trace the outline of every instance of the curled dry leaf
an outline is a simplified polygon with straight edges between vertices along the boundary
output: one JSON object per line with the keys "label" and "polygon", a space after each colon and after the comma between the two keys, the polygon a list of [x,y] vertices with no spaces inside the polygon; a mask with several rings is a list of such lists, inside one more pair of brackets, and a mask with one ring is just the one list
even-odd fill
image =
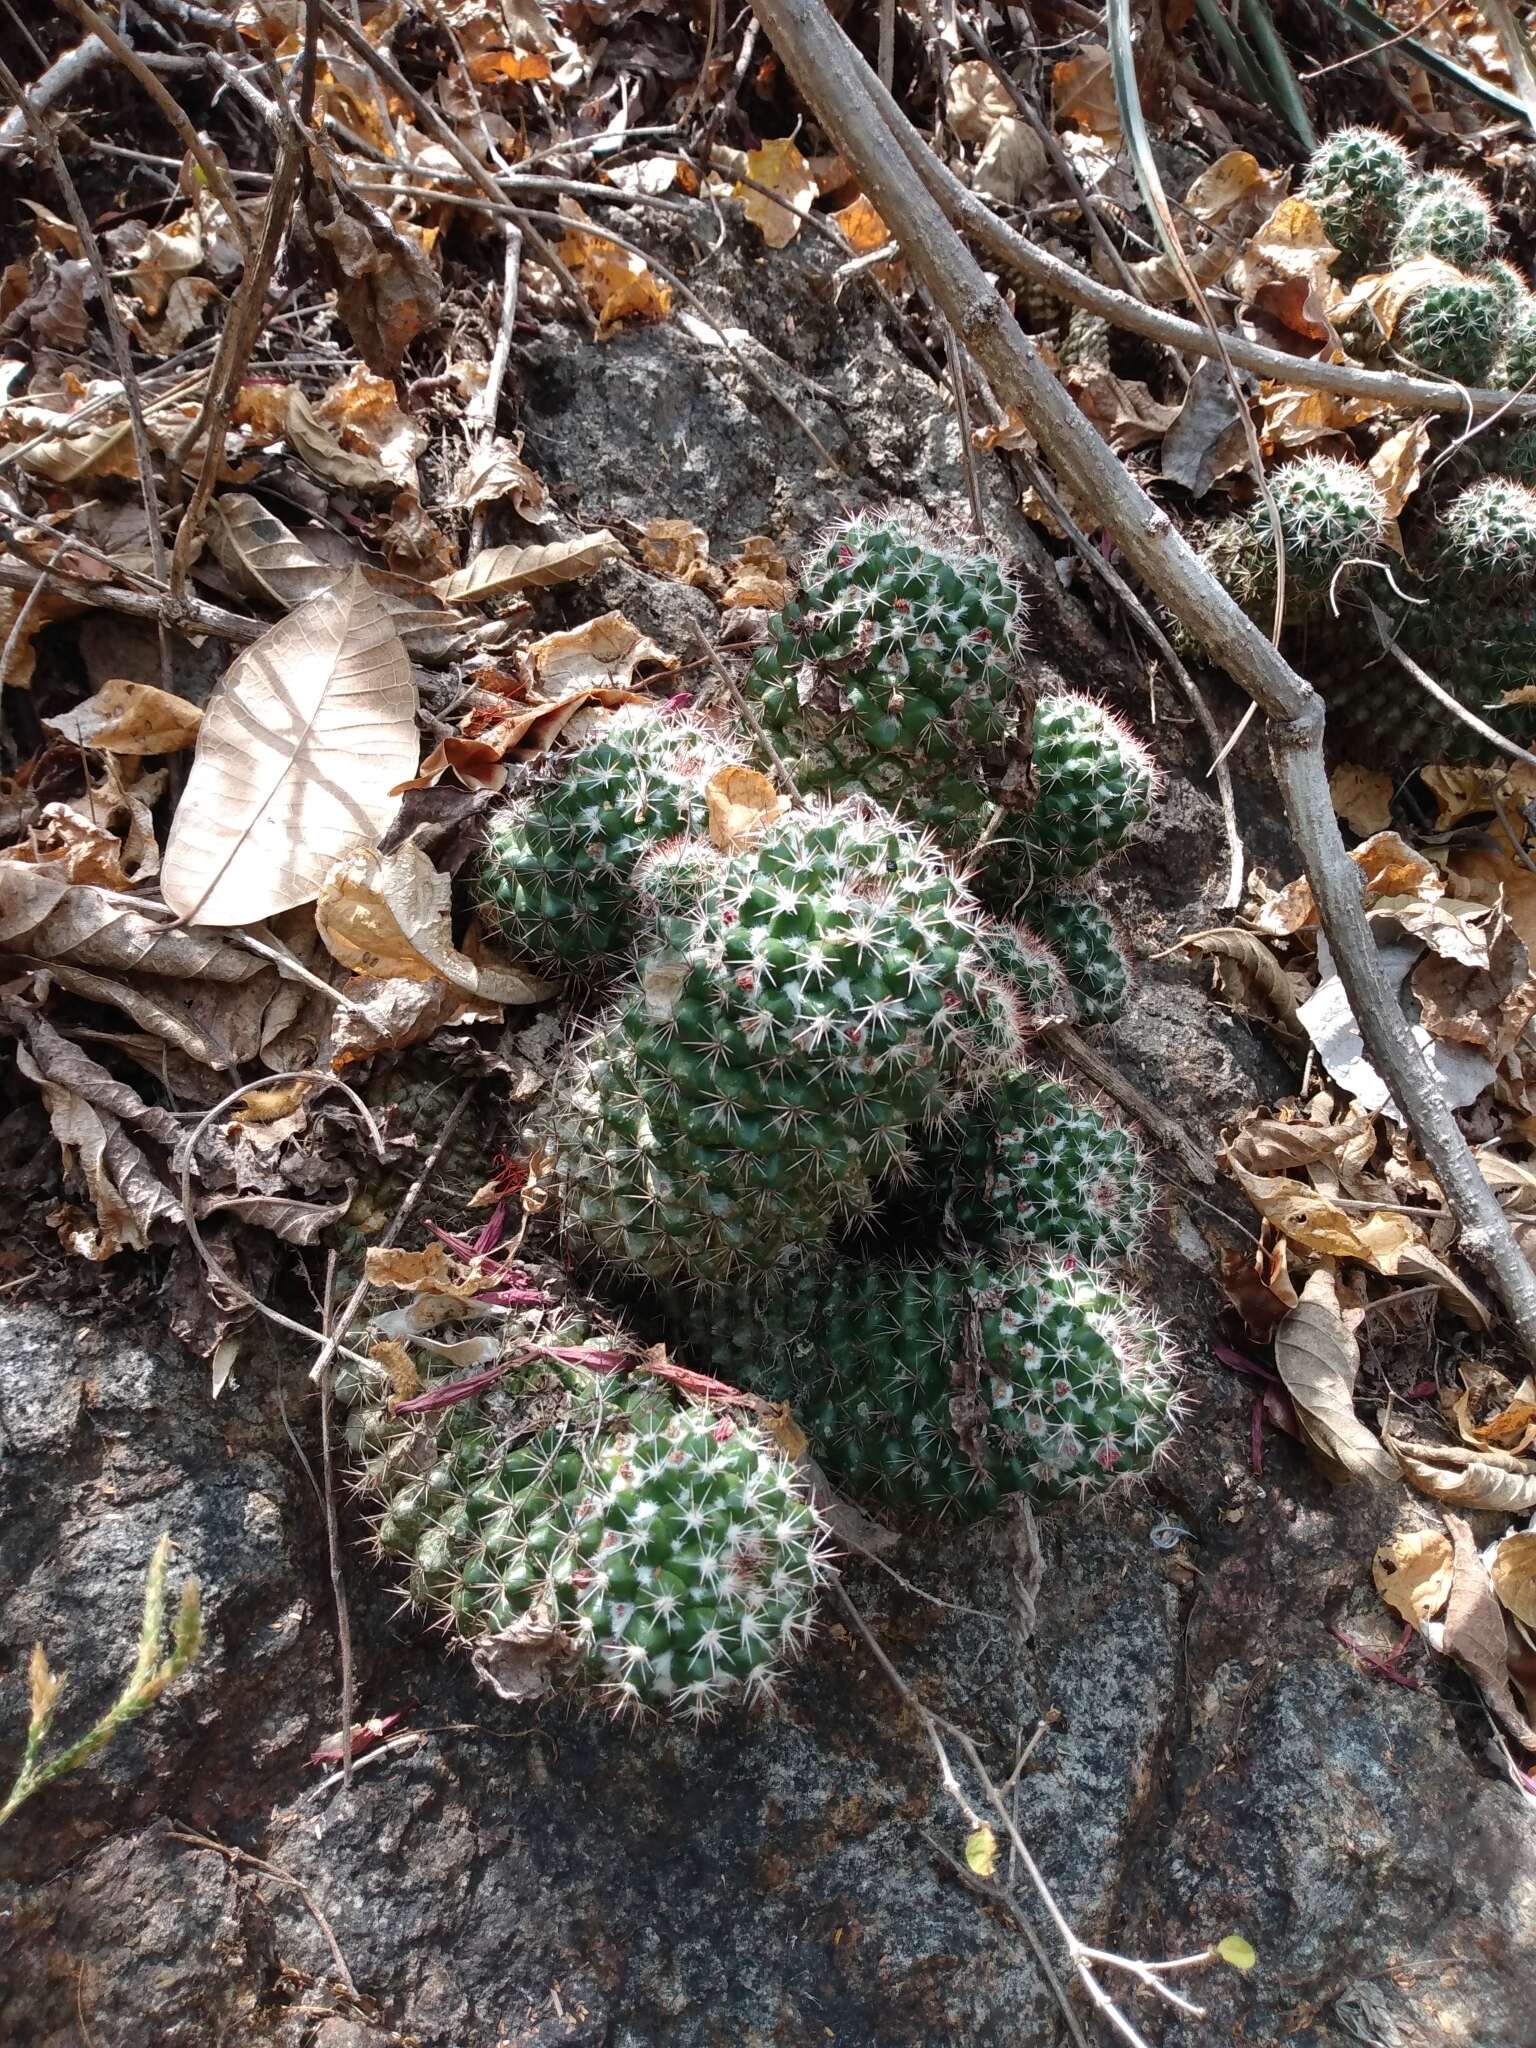
{"label": "curled dry leaf", "polygon": [[1321,1267],[1308,1277],[1299,1304],[1277,1326],[1274,1342],[1275,1365],[1289,1393],[1308,1442],[1332,1476],[1345,1480],[1361,1477],[1377,1484],[1397,1476],[1393,1459],[1353,1411],[1353,1390],[1359,1364],[1358,1346],[1345,1321],[1332,1274]]}
{"label": "curled dry leaf", "polygon": [[446,603],[484,602],[525,589],[550,587],[583,578],[624,552],[612,533],[606,529],[571,541],[529,546],[514,544],[482,551],[462,570],[437,580],[431,587]]}
{"label": "curled dry leaf", "polygon": [[1517,1389],[1491,1368],[1462,1367],[1463,1390],[1451,1407],[1461,1441],[1474,1448],[1493,1448],[1516,1456],[1529,1450],[1536,1441],[1536,1382],[1529,1375]]}
{"label": "curled dry leaf", "polygon": [[1416,1628],[1438,1615],[1450,1595],[1453,1576],[1453,1545],[1442,1530],[1417,1530],[1399,1535],[1376,1550],[1372,1572],[1375,1587],[1391,1610]]}
{"label": "curled dry leaf", "polygon": [[949,126],[958,139],[979,152],[971,176],[972,187],[981,197],[1013,205],[1044,176],[1050,162],[1044,145],[1019,114],[1013,100],[989,63],[981,59],[969,59],[950,67],[945,108]]}
{"label": "curled dry leaf", "polygon": [[726,608],[752,608],[777,609],[788,603],[791,593],[791,582],[786,559],[775,543],[767,536],[755,535],[745,539],[740,552],[728,564],[728,582],[721,601]]}
{"label": "curled dry leaf", "polygon": [[1072,121],[1118,151],[1121,140],[1121,128],[1108,48],[1099,42],[1084,43],[1076,57],[1057,63],[1053,71],[1053,100],[1057,127],[1065,120]]}
{"label": "curled dry leaf", "polygon": [[324,879],[315,908],[316,926],[329,953],[354,974],[370,980],[440,980],[483,1003],[533,1003],[555,994],[552,985],[504,964],[475,960],[458,948],[453,939],[451,883],[415,844],[408,842],[386,856],[369,849],[341,860]]}
{"label": "curled dry leaf", "polygon": [[161,879],[164,899],[184,920],[215,926],[252,923],[315,898],[334,863],[350,851],[377,844],[399,805],[393,792],[417,766],[416,697],[409,659],[381,601],[356,570],[343,583],[304,604],[237,657],[210,700],[188,781],[171,828]]}
{"label": "curled dry leaf", "polygon": [[718,586],[719,572],[709,561],[709,538],[702,528],[687,519],[654,519],[647,524],[640,542],[640,555],[643,566],[652,573],[669,577],[689,585]]}
{"label": "curled dry leaf", "polygon": [[1419,1491],[1447,1506],[1523,1515],[1536,1510],[1536,1463],[1494,1450],[1475,1451],[1463,1446],[1441,1446],[1410,1441],[1389,1435],[1384,1439],[1403,1477]]}
{"label": "curled dry leaf", "polygon": [[196,706],[155,686],[124,679],[111,679],[81,703],[44,721],[48,728],[76,744],[109,753],[137,756],[173,754],[195,744],[204,714]]}
{"label": "curled dry leaf", "polygon": [[1505,1622],[1498,1596],[1466,1522],[1456,1514],[1445,1515],[1454,1548],[1454,1576],[1445,1617],[1441,1647],[1444,1653],[1456,1659],[1476,1681],[1489,1709],[1505,1732],[1528,1751],[1536,1751],[1536,1733],[1517,1705],[1510,1680]]}
{"label": "curled dry leaf", "polygon": [[74,885],[60,875],[17,863],[4,866],[0,898],[0,954],[8,953],[51,964],[66,964],[107,974],[139,974],[225,985],[248,981],[262,972],[260,959],[217,932],[169,925],[100,888]]}
{"label": "curled dry leaf", "polygon": [[[1430,448],[1429,424],[1421,418],[1411,422],[1384,438],[1366,465],[1381,490],[1389,543],[1400,556],[1403,552],[1397,529],[1397,521],[1408,500],[1419,487],[1423,461]],[[1377,829],[1384,829],[1388,819],[1383,816]]]}
{"label": "curled dry leaf", "polygon": [[1334,812],[1354,831],[1361,834],[1374,834],[1388,829],[1390,822],[1390,805],[1395,785],[1392,777],[1383,770],[1366,768],[1354,763],[1340,763],[1329,777],[1329,790]]}
{"label": "curled dry leaf", "polygon": [[1217,961],[1224,993],[1237,1007],[1277,1016],[1292,1030],[1300,1032],[1297,1020],[1298,995],[1289,975],[1263,940],[1250,931],[1233,926],[1191,934],[1179,942],[1182,948]]}
{"label": "curled dry leaf", "polygon": [[219,564],[245,592],[268,599],[283,610],[291,610],[317,596],[337,582],[340,570],[319,557],[256,498],[242,492],[226,492],[216,497],[207,508],[206,529],[210,547]]}
{"label": "curled dry leaf", "polygon": [[[753,180],[752,184],[737,183],[730,196],[742,202],[745,217],[758,228],[767,247],[784,248],[797,237],[819,189],[809,164],[790,137],[771,140],[745,156],[740,165],[741,176]],[[755,185],[767,188],[767,192],[755,190]]]}
{"label": "curled dry leaf", "polygon": [[543,524],[551,515],[542,481],[521,458],[521,436],[515,441],[495,437],[472,451],[455,479],[450,502],[464,509],[474,509],[493,502],[510,501],[519,517],[533,524]]}
{"label": "curled dry leaf", "polygon": [[1505,1609],[1528,1628],[1536,1629],[1536,1531],[1527,1530],[1505,1536],[1493,1548],[1488,1570],[1495,1592]]}
{"label": "curled dry leaf", "polygon": [[321,280],[335,291],[338,314],[368,367],[382,377],[392,377],[411,342],[436,320],[442,304],[442,287],[436,271],[408,226],[400,225],[335,175],[326,158],[318,154],[312,159],[313,175],[306,180],[307,210]]}
{"label": "curled dry leaf", "polygon": [[663,320],[671,312],[672,288],[654,274],[640,255],[621,247],[588,225],[587,218],[569,198],[561,203],[561,211],[571,216],[571,224],[559,243],[558,254],[577,279],[598,321],[598,339],[604,338],[624,319]]}
{"label": "curled dry leaf", "polygon": [[712,774],[705,788],[710,842],[721,852],[732,853],[755,844],[764,832],[790,809],[789,800],[778,794],[769,778],[746,766],[726,765]]}
{"label": "curled dry leaf", "polygon": [[1256,308],[1293,333],[1313,342],[1328,339],[1331,304],[1339,296],[1331,272],[1338,253],[1310,202],[1297,196],[1281,200],[1232,265],[1229,279],[1244,305]]}
{"label": "curled dry leaf", "polygon": [[640,664],[676,667],[676,659],[634,626],[621,612],[607,612],[569,631],[551,633],[536,640],[528,647],[528,657],[539,684],[567,696],[578,691],[627,690]]}

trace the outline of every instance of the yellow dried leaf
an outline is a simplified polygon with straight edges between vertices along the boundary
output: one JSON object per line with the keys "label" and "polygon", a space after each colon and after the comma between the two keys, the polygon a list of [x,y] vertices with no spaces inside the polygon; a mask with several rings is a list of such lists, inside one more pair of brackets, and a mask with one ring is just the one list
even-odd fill
{"label": "yellow dried leaf", "polygon": [[540,1001],[554,992],[551,985],[505,964],[473,959],[453,942],[451,879],[436,869],[419,845],[408,841],[386,856],[370,849],[344,858],[324,877],[315,906],[315,926],[328,952],[352,973],[369,980],[442,981],[482,1002],[519,1004]]}
{"label": "yellow dried leaf", "polygon": [[991,1878],[996,1872],[998,1850],[996,1837],[990,1826],[983,1824],[967,1835],[964,1852],[966,1865],[978,1878]]}
{"label": "yellow dried leaf", "polygon": [[1378,323],[1384,340],[1390,341],[1403,311],[1416,296],[1431,285],[1460,282],[1460,273],[1437,257],[1417,257],[1390,272],[1362,276],[1332,308],[1335,325],[1344,324],[1362,310],[1368,309]]}
{"label": "yellow dried leaf", "polygon": [[709,539],[703,529],[687,519],[654,519],[646,525],[640,543],[640,558],[647,569],[691,585],[706,581],[716,574],[709,562]]}
{"label": "yellow dried leaf", "polygon": [[149,684],[114,678],[76,706],[43,722],[52,730],[75,743],[110,753],[140,756],[173,754],[195,744],[204,717],[200,709],[184,700]]}
{"label": "yellow dried leaf", "polygon": [[809,1438],[795,1420],[788,1403],[771,1406],[768,1413],[757,1418],[765,1433],[786,1457],[795,1462],[805,1456],[809,1448]]}
{"label": "yellow dried leaf", "polygon": [[1317,441],[1346,433],[1375,417],[1385,409],[1382,401],[1353,398],[1277,382],[1261,386],[1262,445],[1267,454],[1298,450]]}
{"label": "yellow dried leaf", "polygon": [[1253,1968],[1257,1960],[1255,1948],[1244,1936],[1233,1934],[1225,1937],[1216,1944],[1216,1955],[1230,1966],[1243,1971]]}
{"label": "yellow dried leaf", "polygon": [[754,182],[751,186],[738,182],[731,195],[742,202],[746,217],[758,228],[768,248],[785,248],[800,232],[804,218],[819,190],[809,164],[791,138],[779,138],[766,143],[746,156],[742,174]]}
{"label": "yellow dried leaf", "polygon": [[730,853],[755,844],[765,830],[789,809],[789,800],[776,792],[770,780],[757,771],[741,765],[729,765],[718,770],[705,785],[709,838],[719,851]]}
{"label": "yellow dried leaf", "polygon": [[1453,1546],[1442,1530],[1417,1530],[1400,1535],[1377,1549],[1372,1566],[1373,1581],[1384,1602],[1401,1618],[1418,1627],[1438,1614],[1450,1595],[1453,1573]]}
{"label": "yellow dried leaf", "polygon": [[[849,204],[831,215],[831,219],[855,255],[871,254],[891,244],[893,239],[885,222],[866,196],[861,193]],[[897,255],[873,267],[870,274],[889,290],[898,290],[905,280],[906,272],[902,259]]]}
{"label": "yellow dried leaf", "polygon": [[365,1250],[365,1275],[370,1285],[394,1288],[404,1292],[465,1301],[484,1291],[487,1285],[485,1274],[465,1267],[438,1242],[417,1251],[400,1247],[373,1247]]}
{"label": "yellow dried leaf", "polygon": [[1495,1548],[1488,1572],[1502,1606],[1528,1628],[1536,1629],[1536,1531],[1525,1530],[1503,1537]]}
{"label": "yellow dried leaf", "polygon": [[1302,197],[1283,198],[1231,266],[1230,280],[1244,305],[1257,307],[1293,332],[1316,342],[1328,339],[1330,307],[1339,294],[1331,273],[1338,251],[1329,240],[1315,209]]}
{"label": "yellow dried leaf", "polygon": [[605,529],[570,541],[528,546],[513,544],[481,551],[465,568],[435,581],[430,588],[447,603],[482,602],[530,588],[544,588],[586,577],[624,551],[612,533]]}
{"label": "yellow dried leaf", "polygon": [[728,565],[728,583],[721,601],[726,608],[758,608],[776,610],[788,603],[791,593],[791,578],[786,559],[775,543],[767,536],[755,535],[747,538],[740,552]]}
{"label": "yellow dried leaf", "polygon": [[[1366,465],[1381,490],[1387,519],[1395,521],[1420,482],[1422,462],[1430,447],[1429,427],[1425,420],[1418,418],[1386,437]],[[1387,821],[1384,815],[1380,823],[1384,829]]]}
{"label": "yellow dried leaf", "polygon": [[1384,1439],[1404,1478],[1419,1491],[1446,1505],[1520,1515],[1536,1510],[1536,1465],[1495,1450],[1476,1451],[1463,1446],[1442,1446],[1411,1442],[1389,1435]]}

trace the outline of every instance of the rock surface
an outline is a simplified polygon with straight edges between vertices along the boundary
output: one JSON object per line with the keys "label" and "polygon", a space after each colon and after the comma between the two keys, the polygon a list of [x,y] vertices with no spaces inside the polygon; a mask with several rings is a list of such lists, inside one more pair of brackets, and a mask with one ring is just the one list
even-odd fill
{"label": "rock surface", "polygon": [[[0,1832],[0,2038],[21,2048],[555,2048],[919,2047],[1066,2039],[1036,1958],[1015,1925],[956,1878],[965,1833],[922,1734],[836,1607],[773,1715],[691,1735],[501,1706],[411,1620],[356,1546],[361,1524],[343,1511],[360,1714],[402,1717],[347,1790],[311,1758],[339,1721],[336,1641],[322,1519],[297,1447],[316,1457],[318,1428],[303,1360],[257,1354],[218,1402],[144,1300],[114,1323],[108,1290],[89,1314],[9,1304],[0,1315],[0,1782],[19,1754],[28,1648],[40,1638],[70,1679],[60,1727],[85,1726],[131,1663],[144,1567],[162,1528],[204,1587],[209,1647],[171,1699]],[[1198,2026],[1126,1995],[1152,2042],[1531,2048],[1536,2041],[1536,1837],[1529,1809],[1492,1762],[1471,1692],[1410,1652],[1411,1690],[1365,1672],[1328,1631],[1391,1647],[1368,1562],[1405,1503],[1331,1490],[1283,1440],[1250,1472],[1248,1398],[1207,1362],[1219,1222],[1175,1185],[1144,1283],[1183,1331],[1198,1403],[1179,1458],[1154,1491],[1099,1512],[1042,1516],[1037,1593],[1023,1524],[909,1537],[893,1563],[937,1603],[862,1565],[848,1587],[918,1696],[973,1736],[1000,1781],[1041,1721],[1047,1723],[1017,1786],[1017,1821],[1083,1935],[1134,1955],[1180,1954],[1239,1929],[1259,1950],[1259,1968],[1182,1979],[1210,2016]],[[776,258],[772,289],[729,244],[718,302],[835,398],[758,359],[849,471],[825,474],[797,428],[718,351],[670,326],[580,349],[565,335],[534,343],[523,381],[529,457],[587,521],[693,516],[726,546],[766,531],[791,550],[841,505],[898,491],[953,517],[966,503],[953,418],[850,295],[834,312],[817,250]],[[1154,960],[1110,1055],[1210,1147],[1223,1120],[1295,1082],[1248,1026],[1205,1002],[1192,969]],[[1197,738],[1165,719],[1152,735],[1170,782],[1159,825],[1116,885],[1144,956],[1219,915],[1223,841]],[[1033,597],[1042,668],[1110,691],[1144,725],[1147,695],[1051,575]],[[567,604],[571,621],[614,602],[683,651],[693,594],[618,568]],[[1295,871],[1270,793],[1256,780],[1244,813],[1249,859]],[[982,465],[995,530],[1040,565],[1003,473]],[[1013,1885],[1055,1961],[1060,1952],[1018,1872]]]}

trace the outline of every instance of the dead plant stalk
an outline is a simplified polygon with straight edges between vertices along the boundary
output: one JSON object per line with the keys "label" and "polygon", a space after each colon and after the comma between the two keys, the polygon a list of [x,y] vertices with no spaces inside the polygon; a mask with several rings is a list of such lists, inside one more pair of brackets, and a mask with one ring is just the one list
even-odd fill
{"label": "dead plant stalk", "polygon": [[1330,800],[1323,754],[1324,704],[1217,583],[1174,526],[1083,417],[1010,314],[929,188],[918,165],[942,169],[818,0],[759,0],[758,16],[807,103],[964,343],[980,361],[1003,403],[1014,405],[1073,498],[1091,506],[1144,582],[1269,717],[1271,757],[1304,867],[1369,1056],[1388,1084],[1457,1218],[1463,1251],[1502,1301],[1527,1355],[1536,1361],[1536,1281],[1393,997],[1363,910],[1361,873],[1345,852]]}

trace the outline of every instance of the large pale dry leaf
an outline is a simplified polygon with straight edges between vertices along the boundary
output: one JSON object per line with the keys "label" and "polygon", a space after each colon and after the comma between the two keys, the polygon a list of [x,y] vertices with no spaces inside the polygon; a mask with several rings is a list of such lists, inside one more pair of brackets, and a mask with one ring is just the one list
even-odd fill
{"label": "large pale dry leaf", "polygon": [[1526,1750],[1536,1750],[1536,1733],[1517,1706],[1509,1675],[1506,1627],[1498,1596],[1466,1522],[1454,1513],[1445,1516],[1454,1546],[1454,1577],[1443,1626],[1442,1651],[1457,1660],[1473,1677],[1500,1726]]}
{"label": "large pale dry leaf", "polygon": [[[754,184],[738,184],[731,195],[741,201],[746,218],[758,228],[768,248],[783,248],[797,237],[819,188],[808,163],[791,138],[773,139],[745,156],[741,173]],[[767,192],[755,190],[755,186],[767,187]]]}
{"label": "large pale dry leaf", "polygon": [[203,713],[188,701],[151,685],[124,679],[109,679],[100,689],[70,710],[43,721],[51,730],[79,745],[111,753],[143,756],[176,753],[195,743]]}
{"label": "large pale dry leaf", "polygon": [[435,868],[420,847],[409,841],[385,857],[372,850],[347,856],[324,879],[314,913],[319,934],[330,953],[353,973],[369,979],[443,980],[456,990],[486,1003],[533,1003],[555,994],[552,985],[504,964],[470,958],[453,940],[451,880]]}
{"label": "large pale dry leaf", "polygon": [[946,95],[946,114],[953,134],[979,152],[971,177],[972,188],[983,197],[1012,206],[1044,176],[1050,160],[1044,145],[1022,118],[1001,80],[984,59],[970,59],[950,67]]}
{"label": "large pale dry leaf", "polygon": [[528,656],[539,685],[562,695],[601,688],[627,690],[640,663],[675,668],[675,658],[646,636],[621,613],[609,611],[573,629],[543,636],[529,645]]}
{"label": "large pale dry leaf", "polygon": [[[1366,1110],[1380,1110],[1400,1123],[1401,1114],[1385,1081],[1369,1061],[1342,978],[1330,972],[1297,1014],[1329,1075]],[[1462,1108],[1474,1101],[1496,1080],[1494,1063],[1474,1048],[1435,1038],[1421,1022],[1413,1024],[1412,1035],[1427,1063],[1431,1066],[1452,1108]],[[1423,955],[1417,942],[1378,946],[1378,960],[1396,994]]]}
{"label": "large pale dry leaf", "polygon": [[1345,1323],[1332,1274],[1320,1267],[1308,1277],[1300,1302],[1277,1326],[1274,1342],[1275,1366],[1290,1394],[1306,1437],[1331,1475],[1344,1479],[1363,1477],[1377,1484],[1398,1476],[1393,1459],[1353,1411],[1353,1390],[1359,1364],[1358,1345]]}
{"label": "large pale dry leaf", "polygon": [[1489,1575],[1495,1591],[1504,1608],[1527,1627],[1536,1629],[1536,1531],[1526,1530],[1506,1536],[1494,1546],[1489,1566]]}
{"label": "large pale dry leaf", "polygon": [[221,566],[247,592],[264,598],[289,611],[321,594],[341,578],[339,568],[320,559],[256,498],[246,493],[226,492],[215,498],[208,507],[206,528],[211,549]]}
{"label": "large pale dry leaf", "polygon": [[1493,1450],[1476,1451],[1463,1446],[1423,1444],[1389,1436],[1384,1439],[1404,1478],[1418,1490],[1448,1506],[1513,1514],[1536,1512],[1536,1463]]}
{"label": "large pale dry leaf", "polygon": [[164,900],[185,920],[216,926],[252,923],[314,898],[334,863],[351,851],[376,845],[399,807],[393,791],[414,772],[419,757],[415,690],[408,657],[382,603],[359,572],[300,607],[237,657],[210,700],[191,771],[171,829],[161,877]]}
{"label": "large pale dry leaf", "polygon": [[462,570],[437,580],[431,587],[446,603],[482,602],[524,589],[549,587],[583,578],[623,552],[617,540],[606,528],[576,540],[529,546],[513,544],[482,551]]}
{"label": "large pale dry leaf", "polygon": [[1437,1616],[1450,1594],[1453,1574],[1453,1549],[1450,1539],[1442,1530],[1417,1530],[1400,1535],[1377,1549],[1373,1562],[1373,1581],[1387,1606],[1416,1628]]}
{"label": "large pale dry leaf", "polygon": [[1287,1176],[1259,1174],[1247,1170],[1229,1150],[1226,1163],[1260,1213],[1288,1238],[1316,1256],[1357,1259],[1383,1271],[1403,1248],[1418,1241],[1412,1219],[1382,1211],[1357,1216],[1343,1210],[1309,1184]]}

